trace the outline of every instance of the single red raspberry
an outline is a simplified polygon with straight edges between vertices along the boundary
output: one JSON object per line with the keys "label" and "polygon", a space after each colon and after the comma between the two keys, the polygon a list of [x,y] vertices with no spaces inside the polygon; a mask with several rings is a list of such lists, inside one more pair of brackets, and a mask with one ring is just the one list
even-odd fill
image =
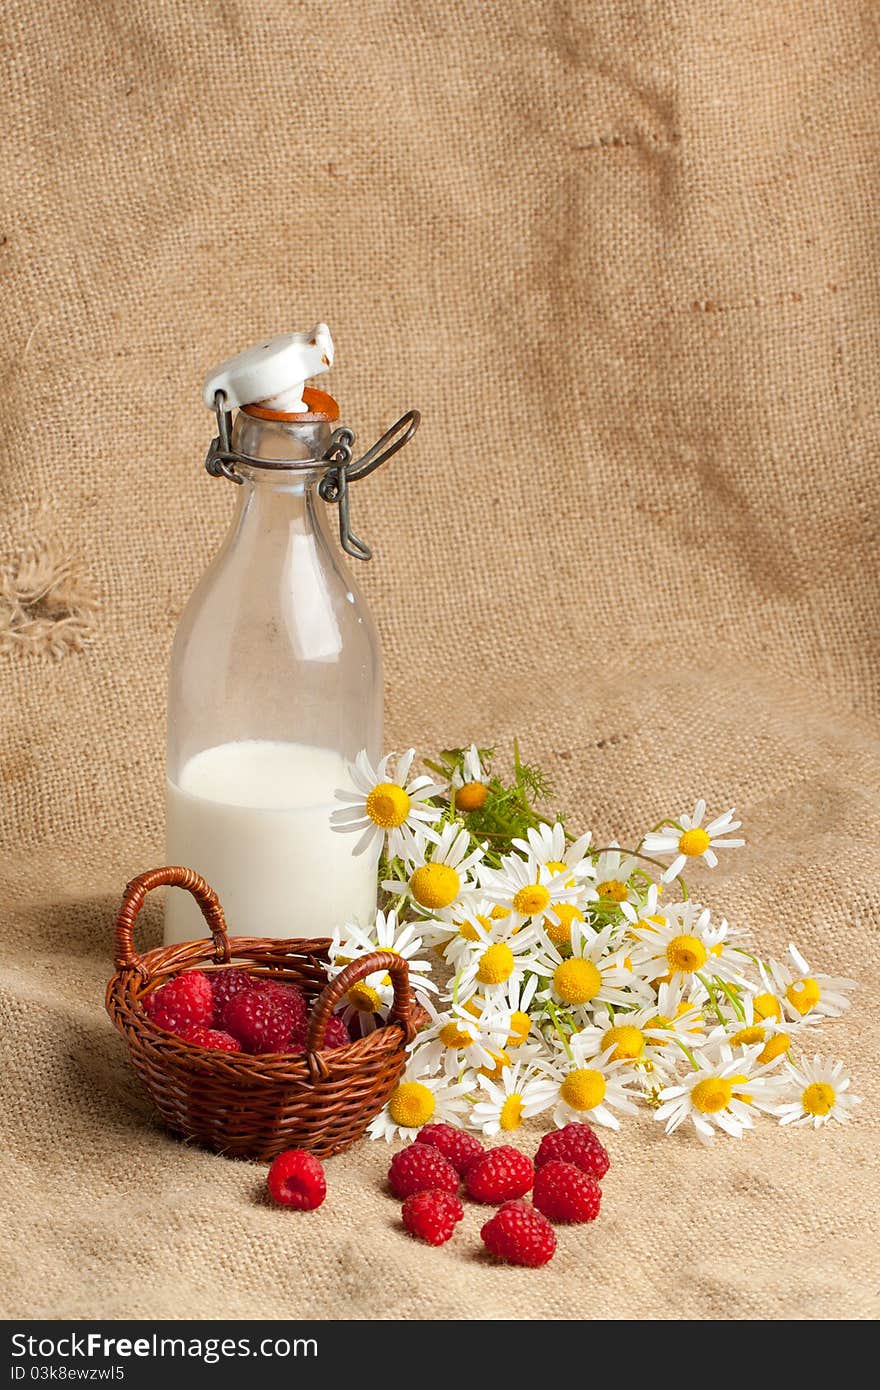
{"label": "single red raspberry", "polygon": [[304,1038],[308,1022],[308,1002],[303,992],[297,985],[284,981],[268,980],[263,977],[256,977],[256,987],[270,997],[284,1004],[295,1016],[294,1031],[302,1033]]}
{"label": "single red raspberry", "polygon": [[431,1245],[440,1245],[448,1241],[454,1232],[455,1226],[463,1217],[463,1208],[458,1196],[446,1191],[437,1189],[425,1189],[410,1194],[402,1204],[402,1222],[409,1233]]}
{"label": "single red raspberry", "polygon": [[601,1189],[597,1181],[573,1164],[552,1159],[538,1170],[535,1177],[533,1196],[534,1205],[551,1221],[557,1223],[582,1223],[594,1220],[598,1216],[601,1200]]}
{"label": "single red raspberry", "polygon": [[481,1203],[496,1205],[524,1196],[533,1185],[534,1167],[530,1158],[511,1146],[503,1145],[489,1150],[470,1167],[466,1179],[467,1194],[474,1200]]}
{"label": "single red raspberry", "polygon": [[329,1020],[325,1032],[323,1044],[323,1049],[333,1049],[350,1045],[352,1040],[348,1028],[340,1015],[334,1015]]}
{"label": "single red raspberry", "polygon": [[298,1007],[282,996],[264,989],[252,989],[240,992],[231,999],[225,1009],[226,1029],[240,1041],[244,1051],[254,1054],[289,1051],[302,1047],[302,1029]]}
{"label": "single red raspberry", "polygon": [[283,1152],[274,1159],[267,1173],[267,1185],[271,1196],[277,1203],[304,1211],[313,1210],[323,1203],[327,1192],[326,1178],[321,1164],[315,1156],[305,1151],[293,1149]]}
{"label": "single red raspberry", "polygon": [[212,972],[209,978],[213,994],[213,1026],[217,1029],[225,1029],[225,1009],[228,1002],[240,992],[254,987],[256,979],[245,971],[237,968],[227,968]]}
{"label": "single red raspberry", "polygon": [[146,1013],[159,1026],[177,1034],[181,1028],[191,1024],[201,1024],[210,1026],[213,1014],[213,996],[208,978],[203,972],[193,970],[174,977],[161,987],[143,997],[143,1002]]}
{"label": "single red raspberry", "polygon": [[388,1181],[394,1196],[403,1199],[416,1192],[433,1189],[456,1194],[459,1186],[458,1174],[450,1162],[433,1146],[413,1143],[392,1157],[388,1175]]}
{"label": "single red raspberry", "polygon": [[227,1032],[211,1028],[201,1024],[191,1024],[178,1029],[177,1036],[188,1042],[204,1048],[229,1052],[242,1052],[241,1043]]}
{"label": "single red raspberry", "polygon": [[551,1160],[558,1160],[573,1164],[591,1177],[601,1179],[608,1170],[610,1163],[609,1155],[591,1127],[586,1122],[571,1122],[561,1129],[545,1135],[542,1139],[535,1158],[535,1165],[538,1169]]}
{"label": "single red raspberry", "polygon": [[428,1124],[421,1129],[416,1137],[415,1142],[432,1145],[440,1151],[452,1164],[460,1176],[464,1177],[470,1168],[486,1151],[481,1143],[470,1133],[447,1124]]}
{"label": "single red raspberry", "polygon": [[516,1200],[505,1203],[481,1228],[481,1237],[488,1250],[499,1259],[511,1264],[533,1267],[543,1266],[551,1259],[556,1249],[556,1236],[548,1220],[527,1201]]}

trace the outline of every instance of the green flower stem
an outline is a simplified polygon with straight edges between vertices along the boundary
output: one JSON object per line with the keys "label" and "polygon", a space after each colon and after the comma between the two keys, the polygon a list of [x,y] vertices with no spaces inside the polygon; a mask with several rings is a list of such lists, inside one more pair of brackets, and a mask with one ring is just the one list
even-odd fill
{"label": "green flower stem", "polygon": [[719,977],[713,977],[716,983],[728,998],[736,1014],[740,1021],[744,1021],[745,1017],[745,1012],[737,995],[733,989]]}
{"label": "green flower stem", "polygon": [[726,1021],[717,1000],[715,992],[711,980],[706,977],[697,971],[697,977],[706,989],[709,995],[711,1006],[714,1010],[722,1026],[725,1025]]}
{"label": "green flower stem", "polygon": [[692,1052],[685,1044],[681,1038],[674,1034],[672,1039],[680,1048],[684,1053],[690,1062],[693,1070],[699,1070],[697,1062]]}

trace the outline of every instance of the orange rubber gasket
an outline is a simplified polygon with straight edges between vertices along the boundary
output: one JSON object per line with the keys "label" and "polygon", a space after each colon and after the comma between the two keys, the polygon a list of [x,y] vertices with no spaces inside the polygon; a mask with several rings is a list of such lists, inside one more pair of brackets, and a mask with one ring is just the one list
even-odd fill
{"label": "orange rubber gasket", "polygon": [[333,422],[339,418],[339,406],[335,399],[328,393],[317,388],[307,387],[301,392],[308,409],[304,412],[285,412],[274,410],[255,404],[250,404],[242,407],[245,414],[262,419],[286,422]]}

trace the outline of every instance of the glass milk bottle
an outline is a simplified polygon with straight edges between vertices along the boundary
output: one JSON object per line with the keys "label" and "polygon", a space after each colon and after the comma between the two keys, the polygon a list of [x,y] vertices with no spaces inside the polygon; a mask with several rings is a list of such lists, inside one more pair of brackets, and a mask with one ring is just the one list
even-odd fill
{"label": "glass milk bottle", "polygon": [[[205,462],[210,472],[236,482],[236,508],[229,534],[184,609],[173,646],[170,677],[167,768],[167,862],[197,869],[218,893],[233,934],[270,937],[323,936],[347,920],[367,920],[376,908],[376,860],[372,854],[354,855],[352,838],[330,827],[336,789],[352,789],[349,766],[362,748],[374,760],[381,753],[383,698],[381,655],[376,627],[331,537],[329,502],[338,504],[341,545],[352,555],[369,559],[369,550],[351,534],[348,522],[348,483],[373,469],[413,435],[419,416],[411,411],[359,462],[351,465],[352,431],[333,428],[339,409],[330,395],[304,386],[304,381],[332,364],[333,347],[327,327],[319,324],[310,334],[287,334],[251,349],[212,372],[205,382],[205,401],[216,409],[219,430]],[[205,935],[206,927],[190,894],[167,895],[164,941],[169,944]]]}

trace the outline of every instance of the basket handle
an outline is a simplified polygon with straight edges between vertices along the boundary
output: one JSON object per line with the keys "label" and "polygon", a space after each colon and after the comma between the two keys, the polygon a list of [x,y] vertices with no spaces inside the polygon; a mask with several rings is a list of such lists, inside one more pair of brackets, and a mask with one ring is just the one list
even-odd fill
{"label": "basket handle", "polygon": [[407,1043],[412,1041],[418,1030],[413,1015],[413,995],[410,987],[409,968],[405,959],[396,953],[379,950],[355,960],[327,984],[312,1009],[306,1040],[306,1054],[314,1054],[322,1048],[327,1024],[336,1007],[350,988],[357,982],[378,971],[386,971],[391,975],[394,991],[394,998],[389,1020],[402,1023]]}
{"label": "basket handle", "polygon": [[114,946],[114,962],[117,970],[139,968],[142,962],[133,945],[133,931],[134,923],[148,893],[157,887],[165,885],[186,889],[195,897],[213,938],[216,961],[228,962],[230,955],[225,917],[216,893],[196,871],[182,866],[167,866],[147,871],[132,879],[126,886],[115,925]]}

